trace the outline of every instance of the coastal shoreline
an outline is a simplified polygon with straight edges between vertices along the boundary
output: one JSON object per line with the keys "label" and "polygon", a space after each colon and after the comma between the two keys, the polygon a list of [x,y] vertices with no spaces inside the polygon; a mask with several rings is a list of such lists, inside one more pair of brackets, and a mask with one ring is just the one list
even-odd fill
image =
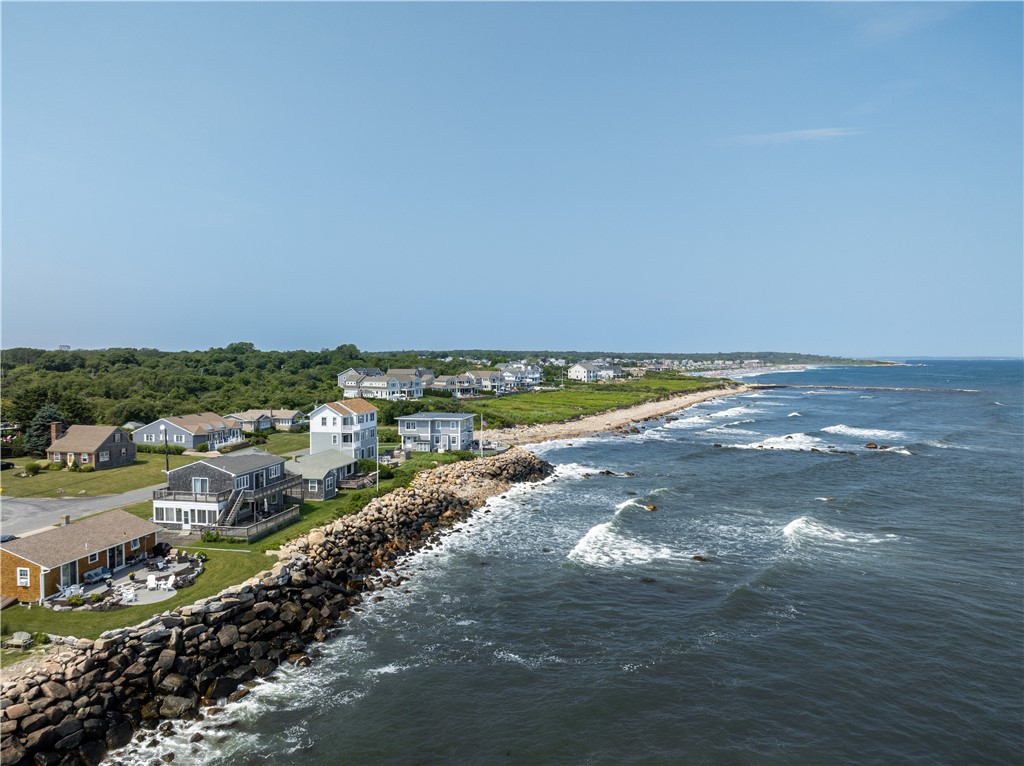
{"label": "coastal shoreline", "polygon": [[668,415],[708,400],[749,392],[754,386],[747,384],[737,384],[722,388],[701,390],[658,401],[653,401],[561,422],[487,430],[482,433],[487,440],[503,442],[515,446],[519,446],[563,439],[597,435],[636,423]]}

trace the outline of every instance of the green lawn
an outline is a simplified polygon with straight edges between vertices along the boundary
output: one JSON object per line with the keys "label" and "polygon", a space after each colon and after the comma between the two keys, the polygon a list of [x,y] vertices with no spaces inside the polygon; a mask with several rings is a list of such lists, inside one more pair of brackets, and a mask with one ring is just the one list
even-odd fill
{"label": "green lawn", "polygon": [[[0,474],[2,493],[5,497],[36,497],[93,496],[111,495],[158,484],[166,481],[164,472],[165,460],[163,454],[139,453],[135,464],[127,466],[85,473],[79,472],[42,470],[35,476],[19,478],[14,474],[20,473],[20,469],[11,469]],[[169,464],[171,469],[193,462],[198,458],[169,455]],[[20,467],[31,459],[16,459]],[[42,464],[46,465],[45,460],[36,460]]]}
{"label": "green lawn", "polygon": [[721,381],[714,379],[692,378],[645,379],[604,384],[573,384],[559,390],[534,392],[491,398],[462,401],[463,410],[484,414],[489,428],[540,423],[552,423],[705,389],[721,387]]}
{"label": "green lawn", "polygon": [[310,437],[308,433],[274,432],[268,436],[266,443],[258,447],[275,455],[284,455],[301,450],[308,450],[310,443]]}
{"label": "green lawn", "polygon": [[[238,584],[261,572],[269,569],[277,560],[262,553],[245,551],[210,551],[204,549],[208,557],[203,574],[198,577],[194,585],[180,590],[171,598],[154,605],[141,605],[108,612],[56,612],[36,606],[30,609],[25,606],[10,607],[0,612],[0,632],[6,637],[16,631],[43,632],[95,639],[104,631],[137,624],[158,612],[162,612],[215,594],[230,586]],[[3,656],[10,661],[16,659],[5,652]]]}

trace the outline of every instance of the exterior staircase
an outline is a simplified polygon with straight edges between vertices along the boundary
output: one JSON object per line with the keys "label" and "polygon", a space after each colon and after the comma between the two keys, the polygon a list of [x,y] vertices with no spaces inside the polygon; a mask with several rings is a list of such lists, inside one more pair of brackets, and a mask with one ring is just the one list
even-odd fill
{"label": "exterior staircase", "polygon": [[224,510],[220,515],[217,522],[218,526],[233,526],[240,510],[245,500],[245,491],[236,489],[232,493]]}

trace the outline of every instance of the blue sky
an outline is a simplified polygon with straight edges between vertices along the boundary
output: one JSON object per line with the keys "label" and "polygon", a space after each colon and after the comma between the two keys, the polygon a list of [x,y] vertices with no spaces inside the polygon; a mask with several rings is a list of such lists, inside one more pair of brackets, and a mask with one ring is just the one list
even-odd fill
{"label": "blue sky", "polygon": [[2,3],[2,346],[203,349],[247,340],[264,349],[317,349],[351,342],[366,350],[472,348],[685,351],[782,350],[843,355],[1022,355],[1024,317],[1022,5],[1018,3],[223,3]]}

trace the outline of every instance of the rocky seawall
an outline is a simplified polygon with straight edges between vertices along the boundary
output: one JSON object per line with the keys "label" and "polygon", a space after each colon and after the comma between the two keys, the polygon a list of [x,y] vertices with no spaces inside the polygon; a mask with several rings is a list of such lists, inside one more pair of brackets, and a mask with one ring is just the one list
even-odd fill
{"label": "rocky seawall", "polygon": [[552,474],[552,466],[526,450],[514,449],[495,457],[446,465],[420,474],[412,485],[371,501],[362,511],[313,530],[282,548],[277,562],[266,572],[213,596],[154,617],[134,627],[109,631],[96,640],[67,638],[39,664],[0,686],[0,760],[5,766],[97,764],[138,737],[147,742],[173,726],[172,720],[202,717],[206,708],[246,695],[246,683],[269,675],[282,663],[308,664],[310,644],[325,641],[367,593],[390,584],[394,578],[386,572],[400,557],[427,544],[514,483],[538,481]]}

